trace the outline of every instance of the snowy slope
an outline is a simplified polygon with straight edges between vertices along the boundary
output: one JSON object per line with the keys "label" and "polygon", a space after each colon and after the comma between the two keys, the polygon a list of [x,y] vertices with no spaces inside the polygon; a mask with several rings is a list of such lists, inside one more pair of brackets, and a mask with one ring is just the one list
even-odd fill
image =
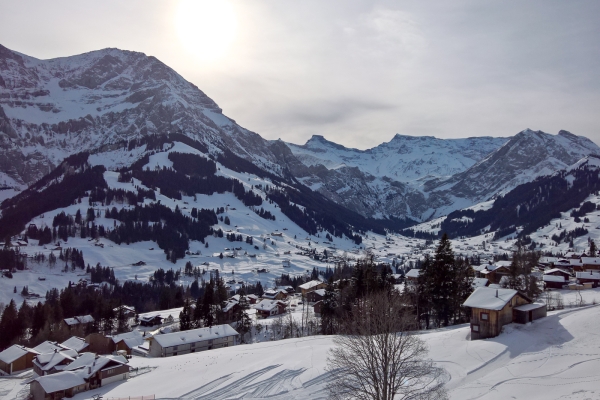
{"label": "snowy slope", "polygon": [[[480,399],[489,400],[515,398],[540,399],[597,399],[600,390],[597,383],[599,378],[600,356],[595,334],[600,328],[600,307],[589,307],[549,313],[548,317],[527,325],[510,324],[498,338],[470,342],[468,325],[420,333],[429,347],[429,357],[447,371],[447,386],[451,399]],[[77,394],[74,399],[86,399],[97,392],[105,398],[124,398],[154,394],[156,398],[189,399],[273,398],[278,399],[325,399],[327,376],[325,371],[327,352],[333,345],[331,337],[311,337],[245,345],[167,358],[132,358],[129,363],[134,367],[151,367],[150,372],[88,392]],[[0,391],[12,398],[24,387],[21,381],[3,380],[0,384]],[[600,300],[600,293],[597,289],[590,292]]]}

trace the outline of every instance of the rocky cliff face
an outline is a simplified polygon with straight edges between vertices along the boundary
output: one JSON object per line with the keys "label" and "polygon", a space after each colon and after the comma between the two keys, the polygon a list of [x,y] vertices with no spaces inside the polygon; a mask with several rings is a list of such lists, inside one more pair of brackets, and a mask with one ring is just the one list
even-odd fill
{"label": "rocky cliff face", "polygon": [[22,55],[0,46],[0,158],[5,161],[0,165],[0,171],[9,182],[23,186],[31,183],[42,176],[69,154],[85,150],[94,152],[147,136],[165,133],[179,132],[205,143],[212,149],[227,148],[249,159],[269,163],[272,158],[267,142],[258,135],[244,129],[222,114],[220,108],[200,90],[157,59],[140,53],[113,49],[105,49],[76,56],[47,60],[40,60]]}

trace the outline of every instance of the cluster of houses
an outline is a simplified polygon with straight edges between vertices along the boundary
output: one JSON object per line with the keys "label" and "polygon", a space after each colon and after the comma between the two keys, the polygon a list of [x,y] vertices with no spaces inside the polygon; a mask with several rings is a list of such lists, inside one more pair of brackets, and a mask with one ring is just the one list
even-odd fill
{"label": "cluster of houses", "polygon": [[102,355],[91,351],[90,344],[84,338],[72,337],[62,343],[46,341],[33,348],[18,345],[14,345],[0,352],[0,371],[5,375],[14,374],[27,369],[32,369],[32,377],[27,380],[30,386],[30,393],[33,400],[59,399],[66,397],[71,397],[80,392],[94,389],[117,381],[129,379],[130,367],[127,359],[124,355],[117,353]]}

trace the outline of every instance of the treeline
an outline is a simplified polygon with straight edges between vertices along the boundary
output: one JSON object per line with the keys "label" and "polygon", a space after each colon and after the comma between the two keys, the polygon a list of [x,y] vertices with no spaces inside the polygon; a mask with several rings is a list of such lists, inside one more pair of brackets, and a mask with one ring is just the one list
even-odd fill
{"label": "treeline", "polygon": [[551,176],[540,177],[531,182],[520,185],[495,201],[492,207],[487,210],[460,210],[450,213],[441,225],[441,232],[446,232],[452,237],[478,235],[488,228],[492,231],[499,231],[507,235],[515,232],[515,227],[524,226],[518,236],[523,237],[550,223],[552,219],[559,218],[562,213],[574,208],[573,216],[578,218],[593,210],[593,203],[581,205],[590,194],[597,193],[600,189],[600,179],[597,169],[585,166],[569,171],[563,171]]}
{"label": "treeline", "polygon": [[66,207],[76,202],[78,198],[85,196],[87,192],[97,188],[103,188],[108,187],[102,174],[106,171],[104,166],[97,166],[91,167],[87,162],[88,153],[82,153],[67,158],[53,171],[21,193],[14,197],[6,200],[0,205],[2,216],[0,220],[0,237],[4,238],[18,234],[25,229],[25,225],[35,217],[58,208]]}
{"label": "treeline", "polygon": [[5,269],[10,271],[15,270],[24,270],[27,265],[27,254],[22,253],[18,250],[7,248],[0,248],[0,269]]}

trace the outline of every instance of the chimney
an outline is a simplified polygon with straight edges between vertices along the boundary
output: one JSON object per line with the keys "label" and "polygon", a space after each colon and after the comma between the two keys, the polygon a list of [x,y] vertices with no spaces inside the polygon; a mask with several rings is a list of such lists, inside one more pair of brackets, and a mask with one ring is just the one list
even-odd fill
{"label": "chimney", "polygon": [[496,291],[496,298],[498,298],[498,288]]}

